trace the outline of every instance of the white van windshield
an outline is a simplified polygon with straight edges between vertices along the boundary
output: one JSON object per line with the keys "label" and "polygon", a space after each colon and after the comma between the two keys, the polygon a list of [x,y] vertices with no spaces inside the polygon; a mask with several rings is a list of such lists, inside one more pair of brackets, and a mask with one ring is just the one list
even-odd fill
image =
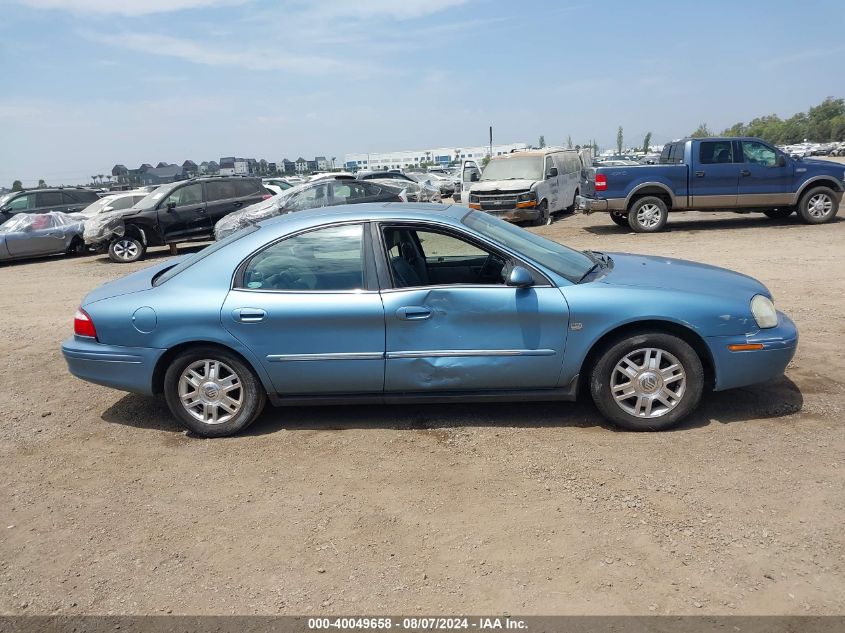
{"label": "white van windshield", "polygon": [[519,179],[536,180],[542,180],[542,173],[543,162],[542,157],[536,156],[525,156],[523,157],[511,157],[491,160],[482,172],[481,181],[515,180]]}

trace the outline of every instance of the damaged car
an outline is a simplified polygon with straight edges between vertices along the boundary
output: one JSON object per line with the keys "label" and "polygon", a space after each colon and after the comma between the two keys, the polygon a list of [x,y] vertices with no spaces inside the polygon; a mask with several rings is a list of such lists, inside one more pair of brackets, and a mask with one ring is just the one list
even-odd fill
{"label": "damaged car", "polygon": [[275,405],[575,400],[579,392],[589,393],[603,418],[623,428],[640,431],[669,429],[691,416],[705,391],[743,387],[781,376],[796,350],[798,333],[790,318],[776,310],[770,290],[754,278],[712,266],[662,257],[574,250],[484,213],[457,206],[403,203],[346,205],[287,214],[249,226],[192,255],[162,263],[101,286],[84,298],[75,316],[73,334],[61,347],[71,373],[90,382],[144,395],[163,394],[173,417],[196,434],[212,437],[236,434],[255,420],[268,400]]}
{"label": "damaged car", "polygon": [[0,261],[63,254],[80,254],[86,251],[82,236],[84,219],[78,216],[59,212],[46,212],[44,213],[19,213],[0,225]]}
{"label": "damaged car", "polygon": [[227,216],[218,222],[215,227],[215,239],[219,240],[245,227],[273,217],[299,211],[315,208],[341,205],[380,202],[405,202],[408,198],[402,195],[405,188],[396,187],[392,182],[387,183],[363,182],[347,176],[334,176],[324,175],[289,189],[272,198]]}
{"label": "damaged car", "polygon": [[129,209],[98,214],[86,221],[84,233],[85,244],[98,251],[107,251],[111,260],[120,263],[131,263],[141,259],[149,246],[158,246],[184,242],[213,240],[214,224],[227,215],[271,197],[272,193],[263,187],[259,178],[231,176],[194,178],[160,186]]}

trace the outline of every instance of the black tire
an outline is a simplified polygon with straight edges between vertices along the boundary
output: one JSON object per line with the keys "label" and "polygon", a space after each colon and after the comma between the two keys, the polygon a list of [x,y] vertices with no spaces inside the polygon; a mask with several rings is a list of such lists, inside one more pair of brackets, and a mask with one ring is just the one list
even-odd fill
{"label": "black tire", "polygon": [[534,226],[539,226],[550,225],[553,223],[554,219],[553,215],[549,212],[547,200],[542,200],[536,208],[538,213],[537,218],[530,223]]}
{"label": "black tire", "polygon": [[76,256],[81,255],[88,251],[83,240],[79,237],[75,237],[71,242],[67,250],[67,254],[72,256]]}
{"label": "black tire", "polygon": [[625,212],[615,211],[610,211],[610,219],[616,224],[624,228],[629,229],[628,216]]}
{"label": "black tire", "polygon": [[666,203],[660,198],[652,196],[645,196],[635,201],[629,210],[628,215],[628,222],[629,226],[634,232],[643,233],[655,233],[663,230],[667,224],[668,218],[668,209]]}
{"label": "black tire", "polygon": [[[266,392],[251,368],[239,357],[225,349],[211,346],[199,346],[188,350],[174,358],[167,369],[164,380],[164,393],[167,404],[174,417],[186,428],[203,437],[220,437],[232,435],[246,428],[258,417],[266,403]],[[226,418],[223,399],[231,393],[230,399],[238,399],[238,408],[229,418],[219,422],[207,422],[193,416],[180,394],[180,384],[184,373],[194,364],[205,365],[204,361],[217,363],[220,369],[214,376],[197,386],[197,405],[192,409],[195,415],[201,416],[210,415],[212,408],[216,411],[215,418]],[[225,381],[234,374],[238,387],[228,387],[231,391],[225,392]],[[204,371],[197,380],[210,377]],[[204,408],[209,403],[209,410]]]}
{"label": "black tire", "polygon": [[577,198],[580,194],[580,190],[576,190],[573,199],[572,204],[568,207],[566,209],[566,214],[570,214],[574,213],[577,205]]}
{"label": "black tire", "polygon": [[[698,406],[704,386],[704,372],[700,358],[689,344],[676,336],[657,332],[646,332],[618,339],[607,347],[590,370],[589,379],[592,398],[603,417],[610,422],[625,429],[637,431],[669,429],[679,423]],[[613,396],[612,383],[624,389],[626,376],[615,368],[629,355],[637,365],[645,355],[639,353],[646,349],[661,350],[661,358],[658,362],[658,372],[649,369],[645,362],[637,375],[628,379],[634,392],[620,403]],[[664,372],[679,364],[684,376],[683,390],[678,388],[678,378],[663,384]],[[647,410],[643,410],[643,415],[636,415],[625,408],[639,410],[640,401],[653,412],[654,417],[646,417]],[[680,392],[674,402],[672,396],[664,396],[674,390]],[[664,404],[658,397],[664,397],[671,407]]]}
{"label": "black tire", "polygon": [[770,209],[763,212],[765,215],[771,219],[783,219],[789,216],[795,212],[795,208],[791,207],[783,207],[785,208]]}
{"label": "black tire", "polygon": [[820,186],[808,190],[802,197],[799,203],[798,211],[803,221],[808,224],[821,224],[829,222],[833,220],[837,214],[839,204],[837,200],[837,195],[831,188]]}
{"label": "black tire", "polygon": [[146,246],[139,237],[132,235],[125,235],[110,242],[108,249],[108,253],[111,260],[118,263],[131,263],[142,259],[146,250]]}

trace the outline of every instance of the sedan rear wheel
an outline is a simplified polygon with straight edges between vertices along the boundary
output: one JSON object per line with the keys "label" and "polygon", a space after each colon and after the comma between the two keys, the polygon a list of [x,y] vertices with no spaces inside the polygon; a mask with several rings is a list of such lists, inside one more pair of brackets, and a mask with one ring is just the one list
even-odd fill
{"label": "sedan rear wheel", "polygon": [[110,259],[115,262],[120,263],[131,263],[140,260],[145,253],[146,247],[141,240],[133,236],[125,236],[112,241],[109,245],[108,251]]}
{"label": "sedan rear wheel", "polygon": [[677,337],[662,333],[647,333],[620,340],[605,351],[594,366],[590,379],[591,394],[596,405],[605,418],[617,425],[630,430],[661,430],[674,426],[696,408],[703,390],[704,376],[701,360],[689,344]]}
{"label": "sedan rear wheel", "polygon": [[211,347],[198,347],[183,353],[173,360],[166,373],[164,387],[166,401],[172,413],[184,426],[202,436],[216,437],[234,434],[247,427],[260,413],[265,403],[266,397],[263,388],[251,369],[236,356],[222,349]]}

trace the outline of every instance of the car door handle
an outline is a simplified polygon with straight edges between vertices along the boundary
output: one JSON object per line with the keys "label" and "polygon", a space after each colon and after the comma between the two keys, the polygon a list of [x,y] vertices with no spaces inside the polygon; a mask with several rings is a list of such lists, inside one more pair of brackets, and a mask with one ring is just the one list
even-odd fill
{"label": "car door handle", "polygon": [[400,308],[396,311],[396,315],[399,319],[408,320],[424,320],[430,318],[432,313],[431,309],[424,306],[409,306]]}
{"label": "car door handle", "polygon": [[705,176],[705,172],[703,171],[696,171],[695,173],[695,177],[700,178],[706,177]]}
{"label": "car door handle", "polygon": [[751,174],[750,170],[742,170],[741,169],[740,174],[743,177],[747,177],[751,176]]}
{"label": "car door handle", "polygon": [[266,314],[265,310],[254,308],[241,308],[233,310],[233,316],[235,320],[244,323],[256,323],[261,321],[265,318]]}
{"label": "car door handle", "polygon": [[239,207],[243,206],[243,202],[241,201],[235,201],[234,204],[235,207]]}
{"label": "car door handle", "polygon": [[196,211],[197,213],[202,214],[206,214],[206,209],[204,208],[198,208]]}

